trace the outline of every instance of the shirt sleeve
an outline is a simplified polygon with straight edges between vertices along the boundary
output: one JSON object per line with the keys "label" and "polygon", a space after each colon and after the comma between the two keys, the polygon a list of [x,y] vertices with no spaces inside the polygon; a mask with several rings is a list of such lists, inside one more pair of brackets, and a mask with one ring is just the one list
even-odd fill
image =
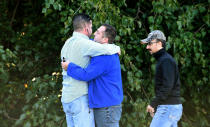
{"label": "shirt sleeve", "polygon": [[161,63],[161,67],[160,67],[162,74],[162,84],[159,89],[156,93],[156,97],[151,101],[151,105],[154,109],[155,108],[160,104],[161,104],[161,102],[167,99],[173,87],[175,79],[175,65],[170,59],[166,59]]}
{"label": "shirt sleeve", "polygon": [[93,79],[102,74],[105,70],[106,61],[105,60],[103,57],[104,56],[98,56],[91,58],[91,59],[90,63],[87,68],[82,68],[79,66],[73,63],[70,63],[68,66],[67,71],[67,75],[70,76],[75,79],[85,81],[89,81]]}
{"label": "shirt sleeve", "polygon": [[117,53],[120,52],[120,47],[114,44],[102,44],[89,40],[85,45],[85,46],[87,49],[84,53],[85,56],[90,56],[92,57],[102,55],[112,55]]}

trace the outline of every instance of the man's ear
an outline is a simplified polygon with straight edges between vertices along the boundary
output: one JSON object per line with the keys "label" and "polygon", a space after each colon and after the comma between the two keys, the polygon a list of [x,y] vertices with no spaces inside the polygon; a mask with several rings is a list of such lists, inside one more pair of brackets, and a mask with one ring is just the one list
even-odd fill
{"label": "man's ear", "polygon": [[104,42],[109,43],[108,41],[110,40],[106,37],[102,39],[104,39]]}
{"label": "man's ear", "polygon": [[159,41],[156,43],[161,46],[162,47],[163,47],[162,43],[163,42]]}
{"label": "man's ear", "polygon": [[160,49],[163,48],[163,44],[160,40],[158,43],[158,46]]}
{"label": "man's ear", "polygon": [[88,24],[86,22],[83,27],[83,30],[86,32],[88,32]]}

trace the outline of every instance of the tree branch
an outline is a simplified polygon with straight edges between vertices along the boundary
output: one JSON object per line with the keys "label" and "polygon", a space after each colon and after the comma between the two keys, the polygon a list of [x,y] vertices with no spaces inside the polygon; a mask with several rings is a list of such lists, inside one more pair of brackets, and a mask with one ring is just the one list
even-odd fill
{"label": "tree branch", "polygon": [[62,127],[63,123],[65,119],[65,115],[64,117],[60,123],[60,127]]}
{"label": "tree branch", "polygon": [[10,117],[6,111],[4,111],[4,116],[9,119],[12,120],[19,120],[16,118]]}
{"label": "tree branch", "polygon": [[13,12],[12,18],[10,22],[10,26],[12,27],[12,24],[14,20],[16,13],[17,9],[19,5],[20,0],[18,0],[15,8]]}
{"label": "tree branch", "polygon": [[81,4],[80,7],[75,11],[73,15],[74,15],[79,11],[82,6]]}
{"label": "tree branch", "polygon": [[143,86],[141,86],[142,90],[145,95],[148,102],[149,102],[149,98],[144,89]]}
{"label": "tree branch", "polygon": [[194,34],[200,31],[206,24],[203,24]]}
{"label": "tree branch", "polygon": [[133,99],[129,92],[127,90],[126,92],[133,102]]}
{"label": "tree branch", "polygon": [[143,16],[144,13],[140,10],[140,7],[138,7],[138,12],[137,10],[136,17],[133,19],[138,19],[139,18],[139,14],[140,12]]}

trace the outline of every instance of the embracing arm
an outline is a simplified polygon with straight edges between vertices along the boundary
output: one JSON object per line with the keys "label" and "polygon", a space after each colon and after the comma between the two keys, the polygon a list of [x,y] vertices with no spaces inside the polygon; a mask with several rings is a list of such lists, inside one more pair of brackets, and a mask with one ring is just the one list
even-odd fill
{"label": "embracing arm", "polygon": [[85,47],[88,49],[83,53],[87,56],[91,56],[92,57],[102,55],[112,55],[118,53],[120,53],[120,47],[114,44],[102,44],[89,40],[86,44],[85,42]]}
{"label": "embracing arm", "polygon": [[67,70],[67,72],[68,76],[72,76],[71,77],[76,79],[79,80],[85,81],[89,81],[93,79],[102,74],[105,70],[106,61],[105,60],[103,57],[104,56],[99,56],[91,58],[90,64],[89,64],[87,68],[82,68],[79,66],[73,63],[69,63]]}

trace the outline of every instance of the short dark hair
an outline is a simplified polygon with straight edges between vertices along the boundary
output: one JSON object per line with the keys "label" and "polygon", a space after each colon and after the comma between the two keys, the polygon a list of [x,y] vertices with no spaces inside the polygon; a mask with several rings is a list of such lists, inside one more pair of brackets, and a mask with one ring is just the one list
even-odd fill
{"label": "short dark hair", "polygon": [[84,28],[86,23],[90,23],[91,19],[89,15],[82,13],[78,14],[73,17],[73,29],[76,30],[80,30]]}
{"label": "short dark hair", "polygon": [[112,26],[108,24],[104,24],[101,26],[104,26],[106,28],[104,32],[104,37],[107,37],[108,39],[108,43],[113,43],[115,39],[116,35],[116,29]]}

